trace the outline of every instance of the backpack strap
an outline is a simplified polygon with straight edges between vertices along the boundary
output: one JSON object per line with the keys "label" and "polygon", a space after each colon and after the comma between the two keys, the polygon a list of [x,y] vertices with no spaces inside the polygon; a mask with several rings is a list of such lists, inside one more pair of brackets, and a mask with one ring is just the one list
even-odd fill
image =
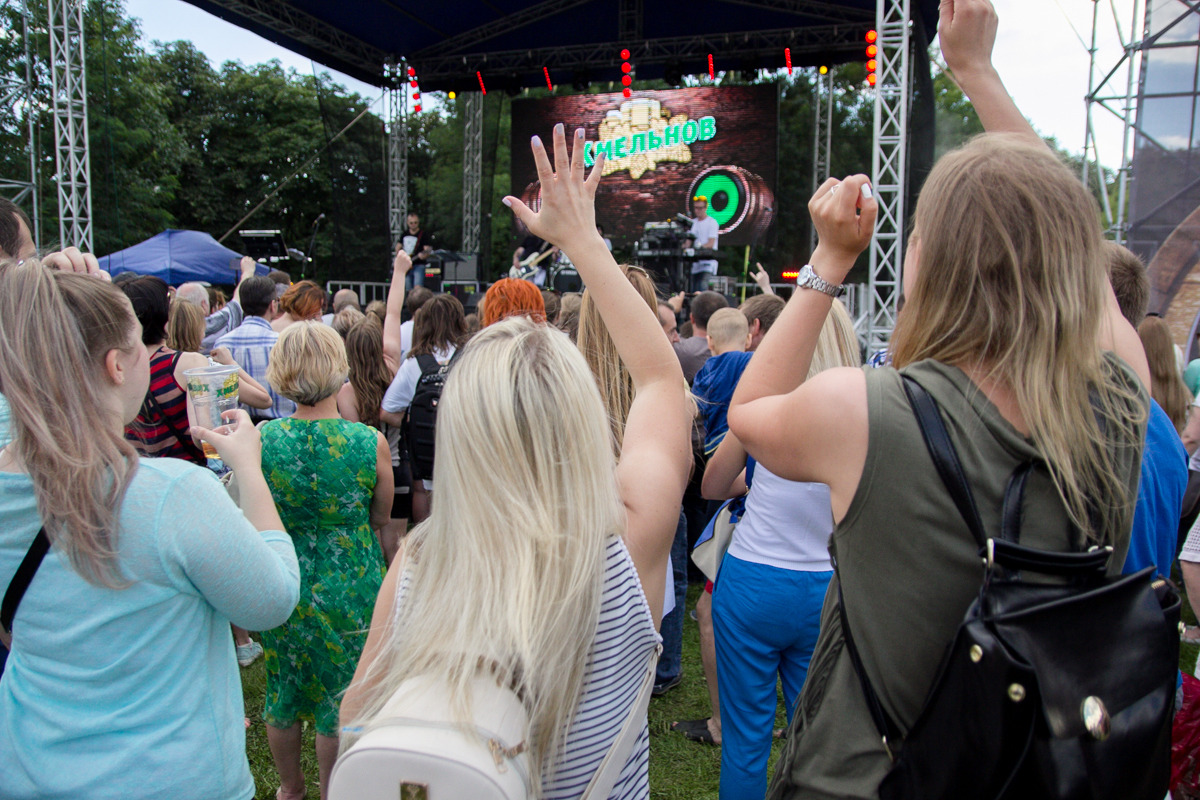
{"label": "backpack strap", "polygon": [[0,624],[5,632],[11,633],[15,614],[25,593],[50,547],[44,526],[34,538],[25,556],[13,577],[4,595],[0,610]]}
{"label": "backpack strap", "polygon": [[436,358],[431,354],[426,354],[428,353],[415,356],[417,362],[421,372],[421,377],[437,372],[441,367]]}
{"label": "backpack strap", "polygon": [[608,798],[640,735],[646,717],[655,677],[657,662],[663,648],[660,642],[651,653],[648,662],[639,693],[618,735],[580,797],[580,800],[601,800]]}

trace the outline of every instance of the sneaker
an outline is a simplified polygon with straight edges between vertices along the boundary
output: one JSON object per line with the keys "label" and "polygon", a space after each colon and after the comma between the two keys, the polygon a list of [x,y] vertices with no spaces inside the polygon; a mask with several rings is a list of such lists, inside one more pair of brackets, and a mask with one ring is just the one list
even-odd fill
{"label": "sneaker", "polygon": [[652,697],[658,697],[664,695],[672,689],[678,686],[681,682],[681,674],[663,681],[656,681],[652,689]]}
{"label": "sneaker", "polygon": [[257,659],[263,655],[263,649],[260,643],[252,640],[249,643],[236,646],[237,661],[241,667],[247,667],[254,663]]}

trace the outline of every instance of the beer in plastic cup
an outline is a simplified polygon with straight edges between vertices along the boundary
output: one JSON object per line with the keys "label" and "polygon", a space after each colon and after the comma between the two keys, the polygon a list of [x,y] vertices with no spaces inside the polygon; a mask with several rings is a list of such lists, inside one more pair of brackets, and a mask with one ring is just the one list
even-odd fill
{"label": "beer in plastic cup", "polygon": [[[187,381],[187,388],[193,405],[196,425],[212,430],[228,424],[222,417],[223,412],[237,409],[239,385],[238,380],[239,367],[235,365],[228,366],[220,365],[187,370],[183,373]],[[201,445],[207,458],[219,458],[216,450],[205,440]]]}

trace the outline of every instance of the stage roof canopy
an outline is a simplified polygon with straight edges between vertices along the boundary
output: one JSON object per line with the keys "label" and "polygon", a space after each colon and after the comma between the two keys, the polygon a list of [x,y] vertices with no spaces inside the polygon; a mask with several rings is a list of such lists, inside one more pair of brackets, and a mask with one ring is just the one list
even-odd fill
{"label": "stage roof canopy", "polygon": [[[711,52],[716,70],[783,68],[785,47],[797,67],[865,60],[863,34],[875,26],[875,0],[618,0],[545,0],[533,3],[508,0],[189,0],[186,1],[326,66],[382,88],[388,85],[384,64],[390,61],[415,67],[421,91],[478,91],[477,71],[481,72],[489,91],[546,85],[543,67],[557,86],[620,80],[620,50],[630,49],[635,78],[652,79],[674,74],[705,74]],[[936,29],[938,0],[912,0],[913,17],[931,40]]]}

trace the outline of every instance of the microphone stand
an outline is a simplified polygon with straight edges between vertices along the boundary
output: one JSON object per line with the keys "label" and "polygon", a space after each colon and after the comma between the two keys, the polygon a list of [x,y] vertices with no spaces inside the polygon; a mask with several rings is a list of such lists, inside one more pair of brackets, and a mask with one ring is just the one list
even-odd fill
{"label": "microphone stand", "polygon": [[322,212],[314,221],[312,228],[312,233],[307,251],[307,258],[310,263],[313,261],[312,255],[314,251],[313,248],[315,243],[315,239],[318,232],[320,223],[325,216]]}

